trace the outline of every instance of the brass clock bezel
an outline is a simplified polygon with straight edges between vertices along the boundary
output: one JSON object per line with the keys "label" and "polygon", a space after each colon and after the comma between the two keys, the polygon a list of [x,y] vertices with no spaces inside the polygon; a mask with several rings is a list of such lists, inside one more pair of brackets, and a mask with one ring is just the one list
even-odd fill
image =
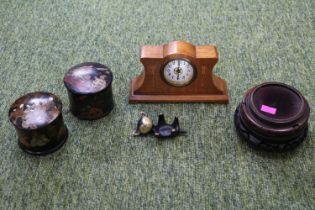
{"label": "brass clock bezel", "polygon": [[[178,58],[174,58],[166,60],[162,66],[160,71],[160,75],[163,81],[169,85],[170,85],[174,87],[184,87],[189,85],[196,79],[197,75],[197,71],[195,66],[189,59],[180,57]],[[176,60],[182,60],[187,62],[192,66],[193,70],[193,76],[191,80],[186,84],[182,85],[179,85],[173,84],[168,81],[167,80],[164,75],[164,70],[166,66],[167,65],[171,62]]]}

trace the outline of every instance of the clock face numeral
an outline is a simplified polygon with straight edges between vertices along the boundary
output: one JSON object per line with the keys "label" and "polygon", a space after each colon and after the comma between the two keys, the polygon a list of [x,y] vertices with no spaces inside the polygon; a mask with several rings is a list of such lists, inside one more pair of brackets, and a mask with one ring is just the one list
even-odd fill
{"label": "clock face numeral", "polygon": [[195,75],[195,72],[193,66],[188,61],[181,59],[176,59],[171,61],[166,64],[163,70],[163,75],[166,82],[172,85],[177,86],[184,86],[189,84],[193,79]]}

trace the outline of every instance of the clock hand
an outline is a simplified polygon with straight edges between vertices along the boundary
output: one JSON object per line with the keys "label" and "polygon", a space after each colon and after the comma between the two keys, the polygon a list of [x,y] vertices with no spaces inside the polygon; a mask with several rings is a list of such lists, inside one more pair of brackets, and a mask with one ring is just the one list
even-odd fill
{"label": "clock hand", "polygon": [[178,67],[174,69],[174,72],[177,76],[177,80],[179,80],[179,76],[181,72],[180,71],[180,67]]}

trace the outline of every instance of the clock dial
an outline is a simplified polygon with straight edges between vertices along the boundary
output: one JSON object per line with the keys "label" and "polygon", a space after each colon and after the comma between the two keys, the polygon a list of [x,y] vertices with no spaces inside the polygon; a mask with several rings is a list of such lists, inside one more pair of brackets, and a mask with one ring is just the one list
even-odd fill
{"label": "clock dial", "polygon": [[166,82],[172,85],[177,86],[184,86],[189,84],[194,79],[195,73],[194,67],[192,65],[189,61],[182,59],[176,59],[169,61],[165,66],[163,70],[163,76]]}

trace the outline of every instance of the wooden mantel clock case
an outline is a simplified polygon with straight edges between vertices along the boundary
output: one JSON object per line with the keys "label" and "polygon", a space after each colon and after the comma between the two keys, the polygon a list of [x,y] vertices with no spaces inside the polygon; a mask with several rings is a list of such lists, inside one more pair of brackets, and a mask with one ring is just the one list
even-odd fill
{"label": "wooden mantel clock case", "polygon": [[222,79],[212,73],[214,67],[218,60],[218,53],[216,47],[212,45],[199,46],[195,46],[189,43],[181,41],[175,41],[164,45],[158,46],[143,46],[141,50],[141,62],[144,66],[144,70],[142,74],[134,78],[131,82],[130,88],[129,103],[168,102],[201,102],[224,103],[228,103],[228,98],[226,82]]}

